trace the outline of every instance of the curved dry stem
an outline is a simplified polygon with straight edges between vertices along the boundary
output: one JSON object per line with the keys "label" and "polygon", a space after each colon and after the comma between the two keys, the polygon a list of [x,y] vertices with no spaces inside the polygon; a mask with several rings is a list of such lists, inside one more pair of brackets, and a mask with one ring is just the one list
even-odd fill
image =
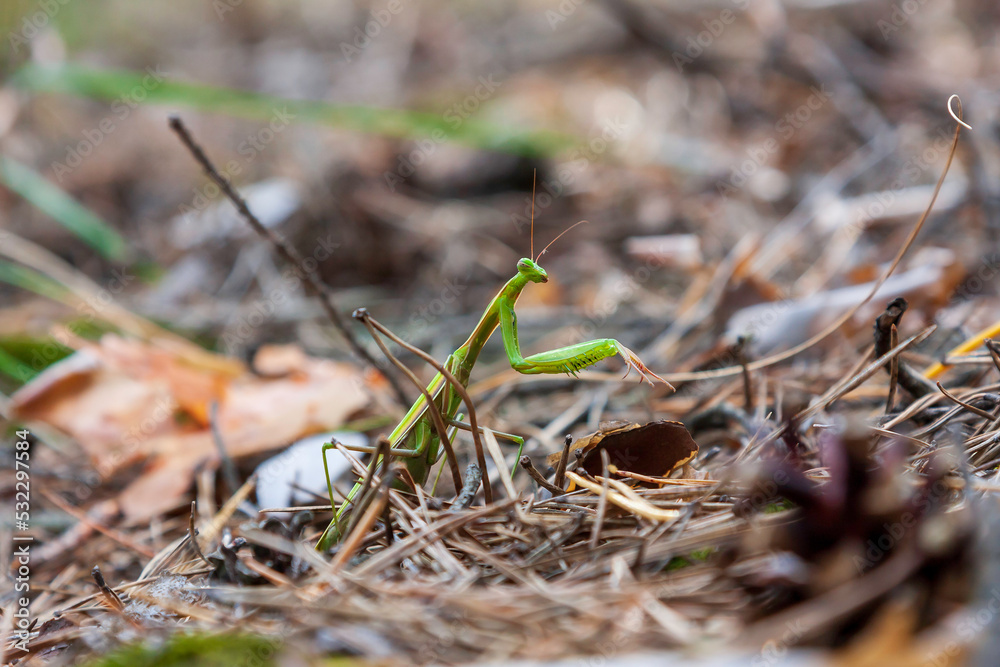
{"label": "curved dry stem", "polygon": [[468,408],[470,425],[477,456],[477,461],[483,473],[483,481],[484,495],[487,505],[493,502],[490,484],[486,467],[485,452],[480,436],[480,432],[474,404],[466,388],[447,368],[421,349],[411,345],[397,336],[376,320],[365,309],[358,309],[355,313],[355,317],[370,325],[397,344],[418,356],[438,371],[454,388]]}
{"label": "curved dry stem", "polygon": [[[947,104],[949,113],[956,122],[971,131],[973,128],[963,120],[962,105],[959,95],[955,94],[949,97]],[[956,100],[958,103],[958,110],[957,115],[952,106],[952,102]]]}
{"label": "curved dry stem", "polygon": [[[859,310],[872,299],[885,282],[894,272],[922,229],[938,197],[957,150],[961,127],[970,127],[961,120],[961,104],[959,100],[959,116],[953,112],[951,102],[958,97],[954,94],[948,101],[948,110],[957,123],[948,157],[944,169],[936,184],[929,204],[913,227],[889,266],[875,282],[867,296],[827,327],[806,341],[787,350],[746,365],[747,370],[756,370],[777,364],[795,356],[820,342],[831,335],[856,315]],[[744,366],[731,366],[715,370],[667,374],[666,378],[675,382],[684,382],[715,379],[734,376],[744,372]]]}
{"label": "curved dry stem", "polygon": [[461,488],[463,484],[455,453],[448,438],[447,427],[440,410],[429,392],[411,370],[397,358],[391,352],[383,342],[369,320],[370,317],[362,320],[377,345],[390,362],[400,370],[414,385],[421,393],[427,405],[436,431],[445,453],[454,484],[456,489]]}

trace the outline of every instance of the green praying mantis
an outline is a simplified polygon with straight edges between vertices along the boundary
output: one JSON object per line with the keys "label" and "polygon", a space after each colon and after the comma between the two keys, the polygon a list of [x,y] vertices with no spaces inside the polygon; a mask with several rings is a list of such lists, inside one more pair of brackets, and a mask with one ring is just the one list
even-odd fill
{"label": "green praying mantis", "polygon": [[[532,188],[531,257],[518,260],[516,273],[492,300],[466,342],[451,354],[443,366],[433,363],[439,371],[388,437],[380,441],[379,447],[347,447],[355,451],[380,454],[370,463],[366,477],[354,486],[317,543],[317,549],[326,550],[341,539],[341,521],[378,466],[386,461],[382,456],[403,458],[413,483],[423,486],[433,465],[438,461],[441,448],[452,453],[450,440],[455,428],[470,428],[477,445],[477,455],[485,479],[486,473],[472,403],[465,390],[480,352],[499,325],[506,353],[513,368],[523,374],[576,374],[581,370],[614,355],[622,356],[626,364],[626,377],[633,368],[652,386],[651,377],[670,386],[665,380],[649,370],[633,352],[615,339],[597,339],[525,357],[520,352],[514,306],[527,283],[547,283],[547,274],[537,261],[560,237],[576,225],[562,232],[535,257],[533,248],[534,187]],[[178,117],[170,119],[171,127],[210,177],[254,229],[278,248],[285,257],[299,268],[305,266],[297,252],[262,225],[226,178],[221,175]],[[328,450],[338,446],[334,443],[325,443],[322,451],[331,505],[335,505],[326,455]],[[308,283],[321,295],[328,297],[326,286],[312,273],[303,268]],[[456,421],[459,407],[464,400],[469,406],[469,426]],[[335,325],[341,321],[327,297],[322,301]],[[453,454],[448,461],[457,483],[462,485]],[[391,334],[368,318],[362,318],[374,335],[375,329]],[[523,438],[498,432],[495,434],[523,445]],[[359,355],[372,361],[368,353],[358,347]],[[487,501],[491,497],[489,486],[484,485]],[[413,374],[406,369],[406,374],[420,386]],[[376,335],[376,342],[388,353]],[[423,353],[417,351],[426,360],[433,361]]]}
{"label": "green praying mantis", "polygon": [[[572,226],[554,239],[535,257],[533,251],[533,218],[532,214],[532,257],[518,260],[516,273],[493,298],[467,340],[447,358],[444,367],[462,387],[467,387],[474,366],[483,348],[498,326],[501,331],[505,351],[513,369],[523,374],[568,374],[576,376],[579,371],[609,357],[620,356],[626,364],[626,377],[633,369],[652,386],[652,378],[671,386],[645,366],[637,355],[617,340],[609,338],[592,340],[524,357],[519,346],[515,305],[524,288],[530,283],[545,283],[548,279],[547,273],[536,261]],[[439,372],[388,437],[388,455],[403,458],[414,482],[422,485],[439,457],[441,446],[441,435],[428,408],[428,396],[432,399],[445,422],[453,427],[463,397],[445,375]],[[363,487],[360,480],[352,489],[318,542],[317,549],[326,550],[341,539],[341,524],[349,507]],[[328,450],[336,447],[335,442],[323,445],[324,466],[329,484],[326,454]],[[348,447],[356,451],[375,453],[374,447]],[[503,434],[506,438],[523,445],[523,438]],[[374,460],[368,465],[377,466],[380,462]],[[330,487],[331,506],[335,505]]]}

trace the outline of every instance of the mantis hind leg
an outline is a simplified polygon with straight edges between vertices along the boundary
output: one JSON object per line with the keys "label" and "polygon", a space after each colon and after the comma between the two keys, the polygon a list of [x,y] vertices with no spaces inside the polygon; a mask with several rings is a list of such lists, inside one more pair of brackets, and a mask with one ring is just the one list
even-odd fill
{"label": "mantis hind leg", "polygon": [[[499,439],[503,439],[518,445],[518,450],[514,465],[512,466],[511,474],[515,473],[520,462],[521,455],[526,442],[524,438],[516,435],[499,431],[491,431]],[[460,421],[451,419],[450,424],[459,429],[467,431],[471,431],[471,426]],[[478,430],[482,432],[482,427]]]}
{"label": "mantis hind leg", "polygon": [[[321,536],[317,544],[317,549],[326,550],[339,541],[341,534],[341,525],[350,507],[355,504],[355,500],[363,485],[361,479],[351,488],[342,504],[338,507],[334,499],[333,489],[327,457],[327,451],[336,448],[338,444],[349,450],[373,454],[378,448],[367,446],[350,446],[335,442],[323,443],[322,450],[323,462],[331,508],[335,510],[333,519]],[[406,439],[414,447],[391,447],[388,451],[388,455],[406,458],[408,467],[418,466],[425,463],[421,457],[432,443],[432,435],[429,427],[420,421],[413,429],[412,437]],[[369,467],[378,466],[381,461],[373,459],[369,463]]]}
{"label": "mantis hind leg", "polygon": [[[324,443],[322,447],[322,454],[325,478],[326,478],[331,509],[335,510],[334,518],[321,535],[317,545],[317,549],[326,550],[340,539],[339,523],[346,509],[360,490],[361,486],[360,482],[355,484],[345,498],[344,502],[338,509],[334,496],[327,455],[328,450],[336,448],[339,443],[335,442]],[[374,460],[370,465],[378,465]]]}
{"label": "mantis hind leg", "polygon": [[[516,435],[490,429],[492,432],[498,438],[510,441],[511,442],[520,443],[523,447],[524,439]],[[472,430],[470,425],[456,419],[454,420],[450,420],[450,425],[462,430],[469,432]],[[483,429],[479,427],[479,432],[482,433]]]}
{"label": "mantis hind leg", "polygon": [[[403,447],[389,448],[389,455],[401,458],[415,458],[423,454],[422,450]],[[341,446],[350,451],[362,453],[374,454],[378,451],[378,447],[367,445],[342,445]],[[325,443],[324,450],[337,446],[331,443]]]}

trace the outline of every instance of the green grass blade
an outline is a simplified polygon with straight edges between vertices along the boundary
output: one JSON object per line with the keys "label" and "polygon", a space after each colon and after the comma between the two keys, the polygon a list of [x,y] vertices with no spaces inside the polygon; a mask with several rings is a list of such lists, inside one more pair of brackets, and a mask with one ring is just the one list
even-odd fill
{"label": "green grass blade", "polygon": [[20,288],[59,302],[68,303],[70,294],[69,290],[62,284],[33,269],[0,259],[0,281]]}
{"label": "green grass blade", "polygon": [[455,115],[370,107],[357,105],[337,105],[319,101],[289,99],[241,90],[173,80],[150,68],[142,72],[91,68],[74,65],[48,67],[31,63],[24,66],[13,75],[10,82],[25,90],[68,94],[123,103],[155,104],[189,108],[258,120],[272,119],[279,112],[287,112],[295,123],[305,122],[400,138],[428,137],[435,141],[452,141],[476,148],[530,156],[551,156],[579,145],[577,138],[564,134],[545,130],[529,131],[497,125]]}
{"label": "green grass blade", "polygon": [[0,183],[27,200],[97,251],[105,259],[118,262],[126,261],[130,253],[128,245],[124,238],[94,213],[82,205],[57,186],[29,167],[8,157],[0,156]]}
{"label": "green grass blade", "polygon": [[0,363],[0,371],[15,379],[25,382],[52,365],[64,359],[73,354],[74,350],[61,343],[53,337],[47,336],[39,338],[23,334],[0,337],[0,351],[5,357]]}
{"label": "green grass blade", "polygon": [[26,383],[38,373],[27,364],[0,348],[0,372],[22,384]]}

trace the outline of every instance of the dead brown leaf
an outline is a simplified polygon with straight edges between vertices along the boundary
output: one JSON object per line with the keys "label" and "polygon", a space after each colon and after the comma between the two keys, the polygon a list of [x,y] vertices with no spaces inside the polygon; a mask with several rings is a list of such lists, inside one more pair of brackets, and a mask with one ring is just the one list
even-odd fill
{"label": "dead brown leaf", "polygon": [[263,350],[266,365],[277,358],[283,377],[262,378],[245,371],[238,375],[222,371],[224,364],[195,365],[186,358],[139,341],[108,335],[47,370],[12,397],[12,407],[20,419],[44,422],[63,431],[78,441],[102,476],[108,479],[125,466],[147,460],[143,473],[126,487],[118,500],[128,521],[139,522],[181,505],[197,466],[215,463],[219,455],[208,424],[211,404],[218,401],[218,427],[228,455],[237,458],[275,449],[310,434],[332,430],[369,403],[369,394],[363,374],[351,365],[309,357],[300,352]]}
{"label": "dead brown leaf", "polygon": [[[572,445],[571,452],[582,450],[582,465],[587,472],[594,476],[602,474],[601,450],[607,450],[610,464],[619,469],[650,476],[666,477],[674,470],[689,462],[697,455],[698,446],[682,422],[659,420],[642,425],[634,423],[613,423],[597,432],[579,439]],[[549,457],[548,463],[553,466],[557,464],[562,453],[556,453]]]}

